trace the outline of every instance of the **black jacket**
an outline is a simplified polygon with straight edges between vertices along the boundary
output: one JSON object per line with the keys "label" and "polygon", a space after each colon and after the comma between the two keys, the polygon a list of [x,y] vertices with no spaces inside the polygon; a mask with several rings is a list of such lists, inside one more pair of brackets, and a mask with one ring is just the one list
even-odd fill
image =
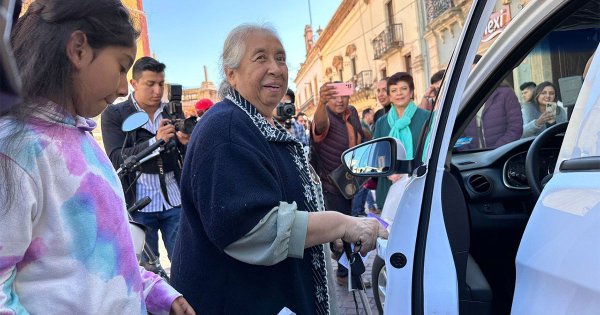
{"label": "black jacket", "polygon": [[[132,101],[131,96],[127,101],[117,104],[108,106],[101,116],[101,125],[104,148],[116,170],[117,170],[126,158],[138,153],[149,146],[149,141],[156,135],[142,128],[132,131],[126,137],[126,133],[121,130],[121,126],[124,120],[130,115],[138,111]],[[185,146],[177,142],[177,147],[167,152],[163,151],[160,155],[164,165],[165,172],[173,171],[178,184],[179,184],[181,175],[181,167],[183,159],[182,155],[185,150]],[[136,186],[134,182],[135,176],[135,172],[122,177],[121,181],[124,190],[127,207],[131,207],[136,202]],[[153,158],[143,164],[140,171],[144,173],[157,174],[158,170],[157,159]],[[168,113],[164,110],[163,117],[169,117]]]}
{"label": "black jacket", "polygon": [[171,285],[186,297],[189,303],[202,314],[277,314],[284,306],[299,314],[315,314],[315,294],[313,264],[318,264],[324,275],[325,262],[324,257],[313,256],[311,249],[305,249],[303,258],[288,258],[272,266],[252,265],[233,258],[224,252],[225,248],[252,230],[267,213],[282,201],[298,203],[298,211],[308,211],[310,204],[316,204],[316,193],[304,194],[309,177],[298,170],[303,161],[295,161],[290,153],[290,142],[276,133],[268,141],[249,115],[256,115],[256,110],[245,112],[227,98],[212,107],[202,118],[202,123],[193,131],[184,163],[181,222],[173,256],[171,271]]}

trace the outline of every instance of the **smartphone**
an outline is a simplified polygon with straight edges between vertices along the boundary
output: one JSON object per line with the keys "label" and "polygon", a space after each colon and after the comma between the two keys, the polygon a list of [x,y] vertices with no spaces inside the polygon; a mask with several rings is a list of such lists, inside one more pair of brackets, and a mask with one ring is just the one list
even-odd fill
{"label": "smartphone", "polygon": [[332,86],[333,86],[335,90],[336,96],[349,96],[353,94],[354,90],[354,84],[351,82],[344,82],[340,83],[330,83],[327,85]]}
{"label": "smartphone", "polygon": [[[556,114],[557,104],[556,102],[548,102],[546,105],[546,111],[554,115]],[[548,123],[553,124],[555,121],[555,119],[551,119],[553,120],[549,120]]]}

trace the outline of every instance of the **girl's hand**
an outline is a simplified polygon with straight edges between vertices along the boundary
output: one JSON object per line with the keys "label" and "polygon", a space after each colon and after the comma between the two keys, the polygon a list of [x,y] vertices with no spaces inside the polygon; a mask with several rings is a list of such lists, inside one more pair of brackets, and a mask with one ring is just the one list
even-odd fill
{"label": "girl's hand", "polygon": [[180,296],[173,301],[170,312],[171,315],[194,315],[196,314],[192,307],[191,306],[183,296]]}

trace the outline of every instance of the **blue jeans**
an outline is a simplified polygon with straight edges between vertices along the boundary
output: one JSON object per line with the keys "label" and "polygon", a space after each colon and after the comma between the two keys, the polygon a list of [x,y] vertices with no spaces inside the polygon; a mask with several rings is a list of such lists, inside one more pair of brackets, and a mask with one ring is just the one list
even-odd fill
{"label": "blue jeans", "polygon": [[352,216],[365,215],[364,206],[367,201],[369,208],[374,208],[375,202],[372,193],[367,189],[362,186],[359,190],[355,195],[352,201]]}
{"label": "blue jeans", "polygon": [[[173,250],[178,230],[181,207],[175,207],[170,209],[157,212],[143,212],[137,211],[131,214],[134,221],[143,224],[148,227],[146,234],[146,242],[157,257],[159,256],[158,241],[158,230],[160,230],[166,250],[168,254],[169,260],[171,260]],[[148,260],[147,256],[142,254],[142,262],[147,262]]]}

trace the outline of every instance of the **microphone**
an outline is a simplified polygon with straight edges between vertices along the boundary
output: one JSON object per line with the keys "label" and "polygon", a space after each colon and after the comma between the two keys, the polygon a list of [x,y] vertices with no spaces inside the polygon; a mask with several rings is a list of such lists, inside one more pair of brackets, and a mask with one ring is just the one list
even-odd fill
{"label": "microphone", "polygon": [[151,198],[147,196],[135,202],[133,206],[126,210],[130,213],[132,213],[139,210],[144,208],[146,206],[151,202]]}
{"label": "microphone", "polygon": [[144,149],[137,154],[129,157],[125,160],[117,172],[119,174],[124,172],[131,171],[137,166],[139,161],[150,154],[154,151],[159,147],[165,144],[165,142],[163,139],[159,139],[158,141]]}

